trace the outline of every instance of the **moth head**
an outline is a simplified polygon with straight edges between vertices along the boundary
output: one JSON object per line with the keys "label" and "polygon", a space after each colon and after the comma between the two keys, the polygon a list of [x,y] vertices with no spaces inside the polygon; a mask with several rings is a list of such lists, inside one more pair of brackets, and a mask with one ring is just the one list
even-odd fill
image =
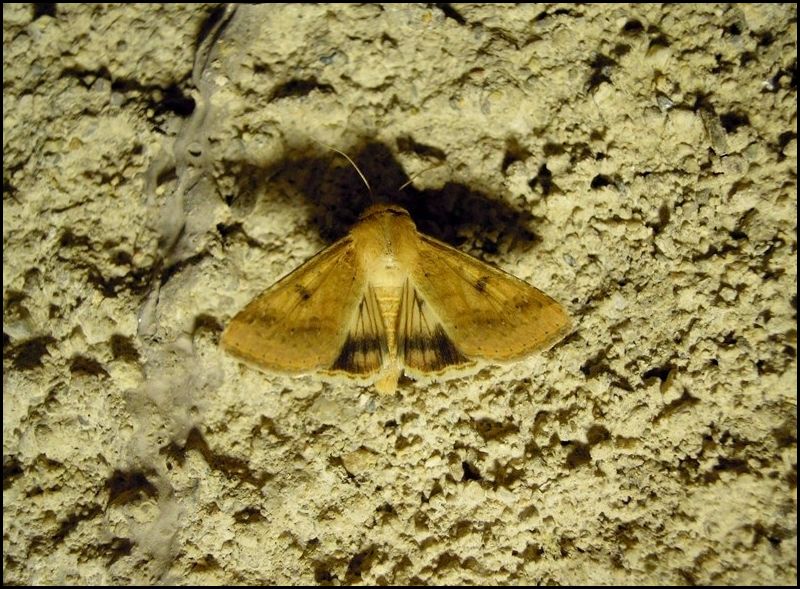
{"label": "moth head", "polygon": [[410,219],[409,213],[401,206],[393,204],[380,203],[372,205],[363,212],[359,217],[359,221],[383,216],[398,217],[405,217]]}

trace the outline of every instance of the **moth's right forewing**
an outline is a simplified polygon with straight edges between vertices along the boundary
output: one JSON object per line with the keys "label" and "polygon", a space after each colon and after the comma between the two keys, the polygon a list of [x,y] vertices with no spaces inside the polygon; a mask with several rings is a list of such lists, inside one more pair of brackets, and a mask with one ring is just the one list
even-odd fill
{"label": "moth's right forewing", "polygon": [[247,362],[261,368],[293,373],[329,368],[335,363],[341,352],[365,289],[365,276],[358,260],[353,242],[348,236],[321,252],[254,299],[231,320],[222,337],[222,347]]}
{"label": "moth's right forewing", "polygon": [[433,309],[441,321],[444,329],[459,351],[469,358],[502,361],[512,360],[552,345],[570,331],[570,320],[564,308],[556,301],[531,285],[428,236],[420,235],[417,260],[412,270],[412,279],[421,296]]}

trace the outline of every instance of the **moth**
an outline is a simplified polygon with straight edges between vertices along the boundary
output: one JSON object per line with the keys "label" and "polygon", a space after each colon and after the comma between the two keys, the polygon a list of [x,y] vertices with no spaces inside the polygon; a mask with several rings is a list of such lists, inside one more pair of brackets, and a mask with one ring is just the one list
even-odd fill
{"label": "moth", "polygon": [[554,344],[570,331],[570,320],[564,308],[552,298],[523,281],[419,232],[406,209],[393,205],[379,204],[368,208],[346,236],[316,255],[255,298],[229,322],[220,342],[225,350],[259,369],[293,374],[319,372],[373,383],[379,392],[393,393],[403,372],[416,380],[435,379],[467,370],[479,363],[500,363],[516,360]]}

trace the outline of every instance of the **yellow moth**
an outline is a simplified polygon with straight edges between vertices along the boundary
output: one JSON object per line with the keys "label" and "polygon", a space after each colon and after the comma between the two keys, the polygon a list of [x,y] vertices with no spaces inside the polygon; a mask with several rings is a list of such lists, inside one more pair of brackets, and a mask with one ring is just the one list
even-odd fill
{"label": "yellow moth", "polygon": [[222,337],[222,347],[240,359],[259,368],[284,373],[320,372],[373,383],[380,392],[394,392],[402,372],[416,379],[438,378],[470,368],[479,363],[497,363],[515,360],[552,345],[570,331],[570,319],[561,305],[538,289],[418,231],[407,211],[397,205],[374,205],[365,212],[347,236],[322,251],[259,295],[232,319]]}

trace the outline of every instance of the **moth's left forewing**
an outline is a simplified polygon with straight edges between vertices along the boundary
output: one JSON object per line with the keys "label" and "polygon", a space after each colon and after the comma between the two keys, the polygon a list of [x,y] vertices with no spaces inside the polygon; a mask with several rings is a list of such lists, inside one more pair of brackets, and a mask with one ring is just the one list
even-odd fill
{"label": "moth's left forewing", "polygon": [[571,329],[570,317],[559,303],[538,289],[504,272],[425,235],[420,235],[417,258],[411,269],[411,282],[421,298],[441,321],[443,330],[460,354],[471,360],[510,361],[550,346],[565,336]]}
{"label": "moth's left forewing", "polygon": [[346,237],[318,254],[255,298],[231,320],[222,337],[222,345],[226,350],[252,366],[277,372],[299,373],[328,368],[338,359],[345,344],[348,331],[358,313],[358,306],[366,286],[364,272],[357,263],[356,248],[350,239]]}

